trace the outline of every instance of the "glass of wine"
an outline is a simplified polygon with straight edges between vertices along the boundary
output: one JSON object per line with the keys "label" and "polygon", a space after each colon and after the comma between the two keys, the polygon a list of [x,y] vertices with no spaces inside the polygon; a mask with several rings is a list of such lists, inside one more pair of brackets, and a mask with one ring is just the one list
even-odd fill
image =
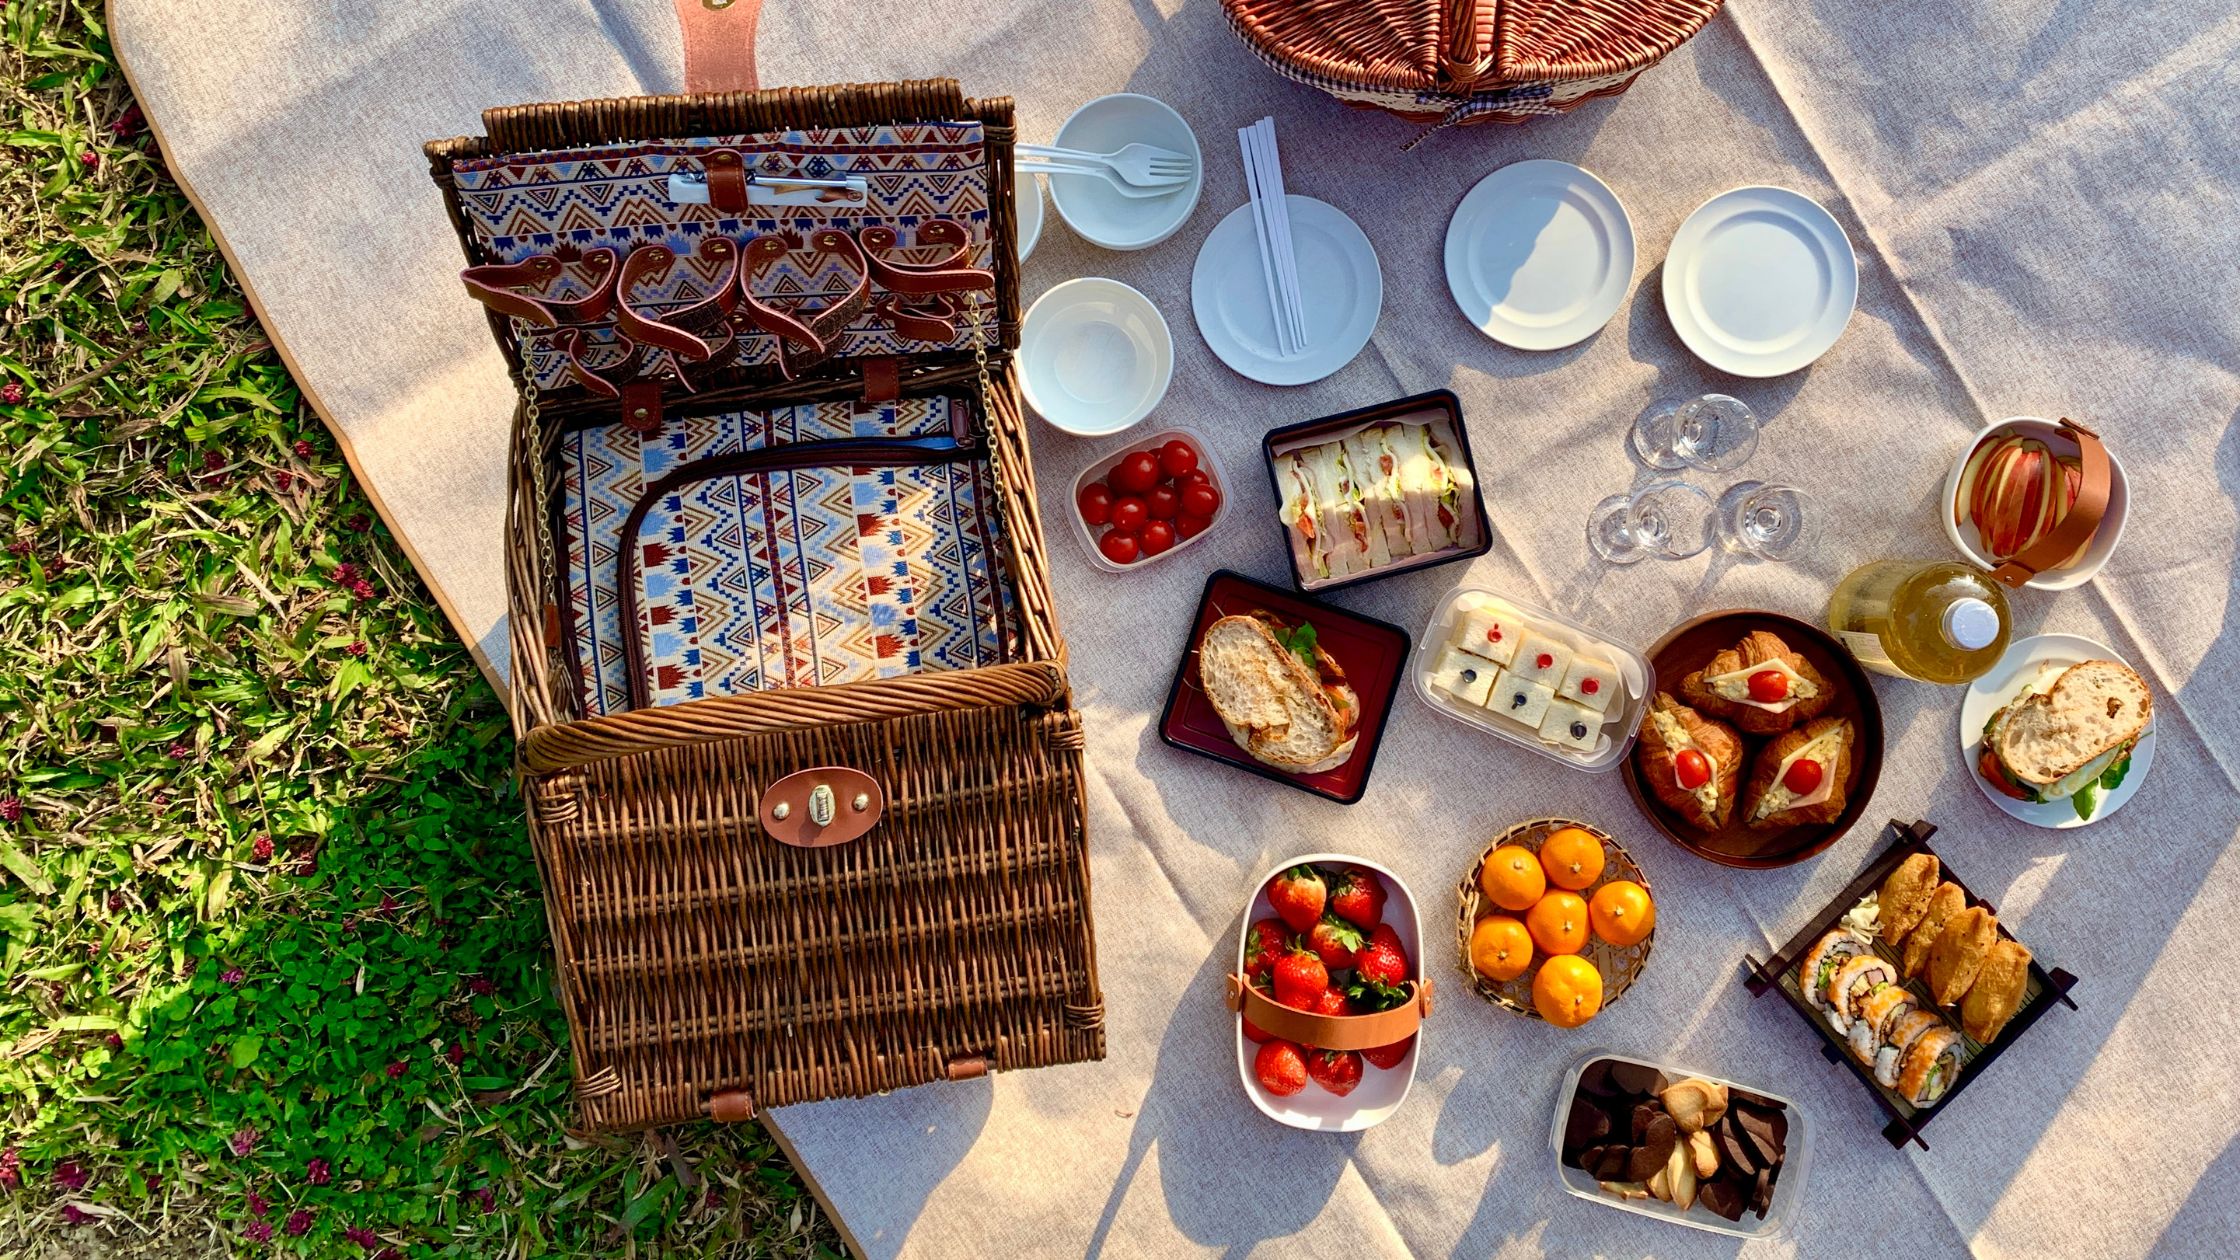
{"label": "glass of wine", "polygon": [[1716,504],[1706,491],[1683,482],[1669,481],[1650,484],[1633,493],[1608,496],[1590,512],[1587,530],[1590,545],[1597,555],[1611,564],[1631,564],[1650,556],[1673,560],[1689,558],[1709,548],[1715,531]]}
{"label": "glass of wine", "polygon": [[1736,483],[1721,494],[1718,505],[1718,520],[1721,545],[1728,551],[1778,562],[1792,557],[1801,543],[1807,516],[1809,499],[1803,491],[1791,485],[1751,480]]}
{"label": "glass of wine", "polygon": [[1757,447],[1760,423],[1753,410],[1740,400],[1723,394],[1706,394],[1679,404],[1656,408],[1637,419],[1629,436],[1634,453],[1651,468],[1668,471],[1691,467],[1712,471],[1732,471],[1747,462]]}

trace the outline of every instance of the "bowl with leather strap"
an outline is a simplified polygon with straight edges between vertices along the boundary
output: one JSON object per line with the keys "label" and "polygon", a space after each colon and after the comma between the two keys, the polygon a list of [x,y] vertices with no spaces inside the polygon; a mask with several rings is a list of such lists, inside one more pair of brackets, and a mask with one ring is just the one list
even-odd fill
{"label": "bowl with leather strap", "polygon": [[[1944,528],[1949,538],[1967,559],[1989,571],[1993,578],[2011,589],[2063,590],[2082,585],[2096,577],[2119,543],[2128,515],[2128,483],[2122,464],[2093,429],[2065,417],[2057,421],[2023,416],[1998,421],[1978,433],[1958,454],[1946,480],[1942,496]],[[2016,554],[2003,560],[1995,557],[1959,499],[1969,460],[1985,445],[2007,435],[2041,441],[2054,458],[2079,463],[2079,490],[2069,513],[2050,530]],[[2062,563],[2073,554],[2078,556],[2074,564]]]}

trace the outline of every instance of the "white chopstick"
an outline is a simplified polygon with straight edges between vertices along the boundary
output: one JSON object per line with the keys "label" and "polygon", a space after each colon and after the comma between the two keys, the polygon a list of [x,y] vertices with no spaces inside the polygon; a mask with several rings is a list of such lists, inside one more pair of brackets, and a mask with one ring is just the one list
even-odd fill
{"label": "white chopstick", "polygon": [[1240,149],[1261,257],[1262,268],[1279,357],[1288,358],[1295,352],[1281,299],[1274,242],[1268,207],[1258,169],[1254,139],[1255,128],[1250,126],[1238,130]]}
{"label": "white chopstick", "polygon": [[1279,151],[1277,145],[1274,120],[1271,116],[1262,119],[1257,125],[1263,160],[1261,168],[1263,191],[1270,206],[1279,284],[1279,295],[1283,298],[1285,317],[1289,320],[1294,353],[1304,353],[1307,347],[1302,301],[1298,280],[1295,250],[1291,233]]}

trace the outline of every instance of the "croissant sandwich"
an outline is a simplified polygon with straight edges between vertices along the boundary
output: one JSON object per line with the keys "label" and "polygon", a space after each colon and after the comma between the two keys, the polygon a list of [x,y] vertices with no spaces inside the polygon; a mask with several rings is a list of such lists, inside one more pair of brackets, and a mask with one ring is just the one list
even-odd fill
{"label": "croissant sandwich", "polygon": [[1820,715],[1834,702],[1834,688],[1809,661],[1772,632],[1761,630],[1750,633],[1734,648],[1718,653],[1701,669],[1685,676],[1680,683],[1681,698],[1704,714],[1731,722],[1749,735],[1771,735],[1785,732]]}
{"label": "croissant sandwich", "polygon": [[1855,734],[1851,721],[1843,718],[1822,717],[1770,740],[1757,753],[1746,794],[1745,822],[1752,828],[1771,829],[1835,821],[1845,810]]}
{"label": "croissant sandwich", "polygon": [[1732,818],[1739,785],[1743,749],[1739,738],[1729,726],[1706,717],[1673,699],[1669,693],[1658,692],[1643,726],[1635,755],[1640,776],[1655,797],[1691,826],[1708,831],[1722,831]]}

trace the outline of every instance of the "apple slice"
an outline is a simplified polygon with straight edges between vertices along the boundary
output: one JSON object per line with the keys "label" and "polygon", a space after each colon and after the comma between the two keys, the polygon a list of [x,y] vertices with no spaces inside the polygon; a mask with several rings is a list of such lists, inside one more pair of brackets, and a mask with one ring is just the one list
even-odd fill
{"label": "apple slice", "polygon": [[2051,499],[2053,463],[2044,444],[2033,439],[2024,439],[2003,446],[1988,460],[1978,494],[1979,514],[1974,518],[1987,549],[1995,559],[2003,560],[2017,553],[2031,535],[2043,526]]}

